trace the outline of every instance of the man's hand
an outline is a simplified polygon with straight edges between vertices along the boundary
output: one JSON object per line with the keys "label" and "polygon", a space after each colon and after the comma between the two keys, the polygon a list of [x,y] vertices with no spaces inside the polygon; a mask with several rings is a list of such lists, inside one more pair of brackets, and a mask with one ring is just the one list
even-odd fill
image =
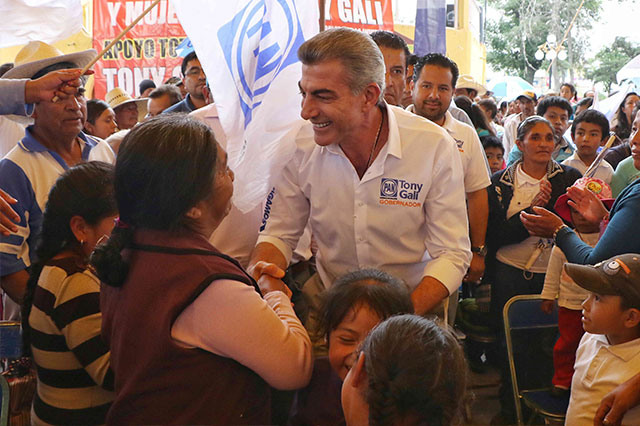
{"label": "man's hand", "polygon": [[474,283],[478,283],[481,279],[484,273],[485,267],[485,261],[484,257],[477,254],[478,253],[474,253],[468,270],[463,280],[465,282]]}
{"label": "man's hand", "polygon": [[541,303],[540,307],[541,311],[547,314],[551,314],[553,312],[555,305],[555,301],[553,300],[543,300]]}
{"label": "man's hand", "polygon": [[263,295],[273,291],[282,291],[290,300],[292,296],[291,291],[282,280],[274,278],[268,275],[264,274],[257,281],[259,287]]}
{"label": "man's hand", "polygon": [[[67,69],[65,70],[53,71],[35,80],[30,80],[26,82],[25,89],[25,104],[33,103],[51,101],[56,97],[60,99],[64,99],[77,93],[78,89],[82,84],[80,80],[81,74],[81,69]],[[88,75],[93,74],[93,71],[88,71],[84,74]]]}
{"label": "man's hand", "polygon": [[524,211],[520,212],[520,220],[528,231],[530,235],[543,237],[546,238],[552,238],[555,231],[565,223],[561,219],[553,213],[541,207],[533,207],[534,214],[529,214]]}
{"label": "man's hand", "polygon": [[625,413],[631,408],[640,405],[640,374],[638,374],[620,385],[604,397],[595,414],[594,421],[594,426],[615,426],[620,425]]}
{"label": "man's hand", "polygon": [[253,278],[257,281],[259,280],[261,276],[266,275],[272,277],[276,279],[280,279],[284,277],[285,271],[279,267],[275,264],[264,261],[258,261],[253,265],[249,267],[248,271]]}
{"label": "man's hand", "polygon": [[536,195],[532,201],[530,206],[537,206],[542,207],[546,206],[550,199],[552,190],[552,187],[549,181],[545,179],[540,181],[540,191]]}
{"label": "man's hand", "polygon": [[594,193],[587,189],[583,189],[574,187],[570,187],[567,192],[570,198],[568,202],[569,206],[573,208],[577,211],[588,221],[594,224],[599,224],[606,215],[608,211],[602,202]]}
{"label": "man's hand", "polygon": [[435,309],[443,300],[449,296],[448,289],[440,281],[435,278],[430,276],[427,276],[422,279],[420,283],[412,293],[411,298],[416,315],[423,315]]}
{"label": "man's hand", "polygon": [[9,236],[11,232],[16,232],[19,230],[15,224],[20,222],[20,218],[10,205],[17,203],[17,200],[12,197],[4,191],[0,189],[0,234],[7,236]]}

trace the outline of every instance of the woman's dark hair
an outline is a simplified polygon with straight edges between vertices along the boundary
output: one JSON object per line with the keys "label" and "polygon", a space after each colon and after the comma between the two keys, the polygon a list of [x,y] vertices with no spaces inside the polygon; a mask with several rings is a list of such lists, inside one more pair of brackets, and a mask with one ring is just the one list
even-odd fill
{"label": "woman's dark hair", "polygon": [[415,420],[415,423],[436,426],[450,425],[460,413],[465,393],[467,378],[467,366],[461,347],[453,335],[439,326],[434,321],[415,315],[402,315],[389,318],[374,328],[363,343],[362,350],[365,355],[365,365],[368,383],[364,396],[369,406],[369,422],[370,426],[391,425],[403,419]]}
{"label": "woman's dark hair", "polygon": [[96,119],[99,118],[102,113],[106,110],[110,108],[110,107],[105,101],[97,99],[92,99],[87,101],[87,121],[93,125],[95,125]]}
{"label": "woman's dark hair", "polygon": [[494,100],[490,99],[482,99],[476,103],[481,107],[486,109],[490,111],[492,120],[493,118],[494,120],[496,116],[498,111],[498,108]]}
{"label": "woman's dark hair", "polygon": [[614,129],[615,134],[622,140],[626,139],[630,136],[631,128],[631,124],[628,119],[624,111],[624,107],[627,99],[631,96],[640,96],[635,92],[631,92],[626,94],[619,106],[616,113],[617,123]]}
{"label": "woman's dark hair", "polygon": [[488,122],[484,113],[481,108],[467,97],[465,96],[457,96],[455,99],[455,104],[461,109],[465,111],[471,120],[476,131],[481,130],[485,130],[491,134],[491,135],[496,136],[495,132]]}
{"label": "woman's dark hair", "polygon": [[114,177],[113,166],[106,163],[94,161],[80,164],[71,168],[58,178],[50,191],[43,216],[42,228],[38,240],[36,251],[38,261],[33,264],[30,269],[25,298],[22,308],[23,341],[25,353],[30,353],[30,336],[29,317],[33,301],[33,296],[43,267],[56,255],[65,250],[78,251],[78,258],[84,267],[87,259],[83,259],[81,253],[81,245],[74,236],[70,226],[71,217],[78,216],[82,218],[90,225],[95,225],[106,217],[116,214],[117,210],[114,194],[113,181]]}
{"label": "woman's dark hair", "polygon": [[582,99],[575,104],[576,109],[582,107],[590,108],[593,104],[593,98],[589,97],[586,97]]}
{"label": "woman's dark hair", "polygon": [[497,148],[501,150],[504,155],[504,147],[500,139],[496,136],[488,135],[484,135],[486,136],[481,136],[480,139],[483,149],[492,148]]}
{"label": "woman's dark hair", "polygon": [[117,287],[123,285],[128,272],[128,265],[123,259],[120,252],[131,243],[135,227],[163,230],[175,230],[188,223],[185,213],[200,201],[212,196],[217,157],[217,143],[213,133],[208,126],[184,114],[158,115],[134,127],[125,137],[120,148],[115,168],[115,192],[120,218],[119,225],[114,230],[108,242],[96,248],[90,260],[99,278],[106,284]]}
{"label": "woman's dark hair", "polygon": [[577,125],[583,122],[590,123],[594,124],[600,127],[601,131],[601,140],[604,140],[609,137],[610,128],[609,126],[609,122],[605,115],[596,110],[590,109],[582,112],[576,116],[572,124],[571,129],[571,134],[573,139],[575,140],[575,134],[577,127]]}
{"label": "woman's dark hair", "polygon": [[526,136],[536,124],[543,123],[547,125],[553,133],[554,129],[550,122],[546,119],[538,115],[534,115],[529,117],[520,123],[517,130],[517,134],[516,139],[522,141],[523,141]]}
{"label": "woman's dark hair", "polygon": [[572,94],[572,98],[573,100],[577,100],[577,91],[574,85],[570,83],[566,83],[566,82],[561,85],[561,89],[563,87],[568,87]]}
{"label": "woman's dark hair", "polygon": [[410,313],[414,312],[407,286],[403,281],[391,275],[376,269],[363,269],[348,273],[338,278],[328,290],[324,293],[320,308],[320,317],[318,327],[318,335],[326,337],[328,342],[329,334],[338,327],[350,310],[359,305],[365,305],[379,316],[381,320],[385,319],[395,314]]}

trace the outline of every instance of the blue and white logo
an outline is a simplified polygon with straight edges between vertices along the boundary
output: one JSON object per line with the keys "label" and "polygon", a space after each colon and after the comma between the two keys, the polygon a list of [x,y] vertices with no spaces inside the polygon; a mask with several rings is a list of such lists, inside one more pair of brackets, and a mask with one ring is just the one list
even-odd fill
{"label": "blue and white logo", "polygon": [[383,199],[396,199],[398,194],[398,180],[389,178],[381,178],[380,197]]}
{"label": "blue and white logo", "polygon": [[219,29],[217,35],[229,70],[235,83],[244,116],[244,129],[251,122],[253,112],[261,103],[265,93],[278,74],[288,66],[298,62],[297,51],[300,45],[305,41],[297,11],[293,0],[252,0],[229,22]]}

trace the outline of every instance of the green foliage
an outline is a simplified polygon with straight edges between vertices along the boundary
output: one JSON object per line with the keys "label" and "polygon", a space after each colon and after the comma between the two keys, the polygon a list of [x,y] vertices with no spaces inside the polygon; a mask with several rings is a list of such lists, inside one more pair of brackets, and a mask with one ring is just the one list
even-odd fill
{"label": "green foliage", "polygon": [[616,83],[616,73],[629,61],[640,53],[640,46],[630,42],[625,37],[617,37],[611,46],[602,48],[596,55],[592,66],[587,68],[586,76],[595,82],[602,82],[605,86],[606,90],[609,91],[612,83]]}
{"label": "green foliage", "polygon": [[[546,69],[550,61],[538,61],[534,56],[539,46],[545,43],[548,34],[555,34],[559,42],[562,38],[582,0],[489,0],[492,7],[500,12],[500,18],[494,21],[487,21],[487,61],[493,68],[511,74],[518,75],[528,81],[532,82],[535,71],[541,68]],[[599,16],[602,0],[585,0],[574,24],[574,30],[569,34],[570,40],[565,41],[564,46],[570,45],[569,57],[567,61],[559,61],[559,70],[571,68],[576,69],[582,68],[587,40],[578,34],[585,34]]]}

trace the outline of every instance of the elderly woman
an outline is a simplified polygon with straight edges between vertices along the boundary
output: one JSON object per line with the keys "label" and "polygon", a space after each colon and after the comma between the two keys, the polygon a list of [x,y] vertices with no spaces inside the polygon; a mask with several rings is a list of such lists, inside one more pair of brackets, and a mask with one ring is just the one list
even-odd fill
{"label": "elderly woman", "polygon": [[[506,302],[515,295],[540,293],[543,287],[546,269],[552,246],[552,239],[530,236],[520,219],[520,212],[529,211],[535,206],[543,206],[552,209],[558,197],[581,176],[580,172],[568,166],[561,165],[552,160],[551,156],[555,146],[554,131],[551,124],[545,119],[539,116],[531,116],[520,124],[517,131],[516,144],[523,155],[521,159],[506,169],[492,175],[492,185],[488,190],[490,208],[487,241],[490,250],[485,281],[491,283],[491,309],[496,327],[500,331],[502,327],[502,310]],[[501,391],[502,416],[509,420],[513,420],[513,404],[510,393],[508,368],[505,361],[503,368],[503,387]],[[528,380],[525,373],[523,379]]]}
{"label": "elderly woman", "polygon": [[115,170],[115,191],[120,217],[110,240],[94,252],[92,262],[104,284],[102,289],[103,335],[110,346],[115,377],[115,399],[107,417],[107,424],[268,424],[270,420],[270,387],[283,390],[300,388],[308,383],[312,368],[312,353],[309,337],[293,311],[288,290],[282,281],[270,278],[257,285],[235,260],[217,251],[207,240],[230,209],[234,175],[227,165],[227,156],[208,127],[184,115],[161,115],[138,125],[127,134],[121,148]]}

